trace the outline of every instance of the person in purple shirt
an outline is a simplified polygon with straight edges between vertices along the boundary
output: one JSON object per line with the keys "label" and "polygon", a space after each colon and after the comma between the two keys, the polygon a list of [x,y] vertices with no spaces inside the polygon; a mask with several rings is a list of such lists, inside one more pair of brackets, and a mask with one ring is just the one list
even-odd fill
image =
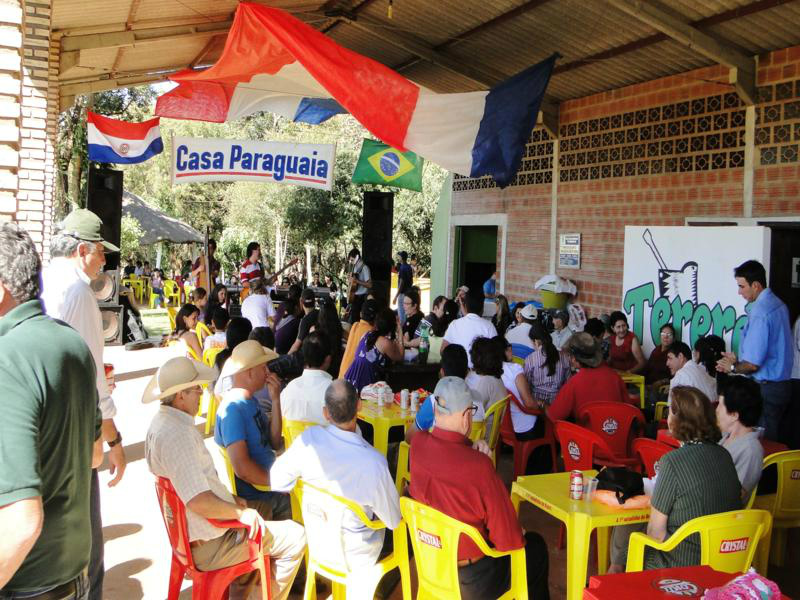
{"label": "person in purple shirt", "polygon": [[759,383],[763,400],[763,410],[759,425],[765,428],[764,435],[767,439],[781,441],[778,430],[789,405],[791,397],[791,387],[790,380],[793,360],[792,339],[788,308],[767,286],[765,267],[756,260],[749,260],[736,267],[734,274],[741,295],[748,303],[746,309],[748,320],[741,334],[738,357],[733,353],[723,353],[723,357],[717,362],[717,370],[724,373],[735,373],[750,376]]}

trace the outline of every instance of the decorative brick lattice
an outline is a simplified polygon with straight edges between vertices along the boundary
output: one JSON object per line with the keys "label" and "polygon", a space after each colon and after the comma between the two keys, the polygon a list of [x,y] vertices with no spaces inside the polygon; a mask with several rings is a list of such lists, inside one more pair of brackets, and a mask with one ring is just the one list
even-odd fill
{"label": "decorative brick lattice", "polygon": [[[520,168],[511,186],[550,184],[552,180],[553,156],[553,142],[547,131],[538,126],[532,133],[526,148]],[[471,178],[454,174],[453,191],[468,191],[472,190],[496,188],[494,180],[490,177]]]}
{"label": "decorative brick lattice", "polygon": [[745,110],[736,94],[731,92],[586,120],[562,125],[560,129],[560,182],[566,182],[673,173],[679,173],[741,167],[744,162],[744,146]]}
{"label": "decorative brick lattice", "polygon": [[800,146],[800,80],[786,81],[764,86],[758,88],[758,103],[756,118],[755,142],[757,159],[762,166],[792,163],[797,163]]}

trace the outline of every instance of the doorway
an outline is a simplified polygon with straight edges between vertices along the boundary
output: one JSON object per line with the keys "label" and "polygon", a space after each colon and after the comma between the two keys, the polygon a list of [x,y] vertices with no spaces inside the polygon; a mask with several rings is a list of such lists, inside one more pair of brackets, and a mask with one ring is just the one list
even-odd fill
{"label": "doorway", "polygon": [[465,285],[471,289],[482,289],[483,283],[488,280],[496,269],[498,230],[498,226],[456,226],[455,231],[455,246],[453,287],[452,292],[454,296],[458,287]]}
{"label": "doorway", "polygon": [[768,285],[776,295],[787,305],[790,315],[790,325],[794,323],[800,313],[800,222],[759,222],[759,224],[771,228],[770,271]]}

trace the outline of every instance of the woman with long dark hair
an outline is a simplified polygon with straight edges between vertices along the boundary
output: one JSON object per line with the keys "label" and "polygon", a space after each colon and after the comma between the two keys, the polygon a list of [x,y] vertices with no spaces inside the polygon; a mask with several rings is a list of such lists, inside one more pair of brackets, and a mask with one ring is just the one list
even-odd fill
{"label": "woman with long dark hair", "polygon": [[[534,321],[529,331],[529,335],[535,350],[526,358],[524,372],[532,391],[533,396],[539,407],[550,404],[570,375],[570,364],[567,355],[559,351],[553,343],[550,334],[539,321]],[[520,412],[519,425],[524,430],[525,422],[524,415]],[[515,423],[515,431],[517,431],[517,423]],[[514,415],[512,411],[512,421]]]}
{"label": "woman with long dark hair", "polygon": [[311,329],[324,334],[330,345],[331,353],[331,363],[328,371],[333,377],[337,377],[339,372],[343,353],[342,345],[343,337],[343,329],[334,303],[331,298],[327,297],[321,300],[316,325]]}
{"label": "woman with long dark hair", "polygon": [[375,328],[365,334],[360,341],[355,353],[355,358],[345,374],[344,378],[348,381],[360,392],[362,388],[381,380],[388,360],[399,362],[403,360],[404,354],[402,329],[395,312],[387,308],[378,311],[375,321]]}
{"label": "woman with long dark hair", "polygon": [[203,320],[207,326],[211,327],[212,323],[211,319],[216,308],[221,307],[227,309],[228,302],[227,293],[227,287],[221,283],[214,286],[214,287],[209,297],[208,302]]}
{"label": "woman with long dark hair", "polygon": [[511,314],[507,298],[503,294],[498,294],[494,300],[497,310],[495,314],[492,318],[492,323],[495,325],[498,335],[504,336],[508,328],[512,322]]}
{"label": "woman with long dark hair", "polygon": [[202,360],[202,354],[203,352],[195,331],[200,311],[194,304],[184,304],[175,316],[175,329],[172,335],[172,339],[177,340],[183,344],[186,349],[186,355],[197,360]]}

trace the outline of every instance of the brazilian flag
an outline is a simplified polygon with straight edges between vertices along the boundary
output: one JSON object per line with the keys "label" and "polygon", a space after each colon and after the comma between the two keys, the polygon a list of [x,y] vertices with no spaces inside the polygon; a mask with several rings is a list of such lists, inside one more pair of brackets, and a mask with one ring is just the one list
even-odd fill
{"label": "brazilian flag", "polygon": [[394,187],[410,189],[418,192],[422,192],[422,174],[424,163],[424,159],[413,152],[402,152],[379,141],[364,139],[359,158],[352,177],[352,183],[364,183],[379,184]]}

